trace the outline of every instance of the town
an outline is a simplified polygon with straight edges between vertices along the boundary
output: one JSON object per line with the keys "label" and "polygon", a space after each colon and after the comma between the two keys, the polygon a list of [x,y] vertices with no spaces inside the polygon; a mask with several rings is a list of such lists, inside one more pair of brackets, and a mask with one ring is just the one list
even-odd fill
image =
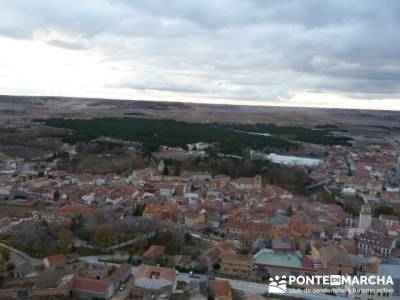
{"label": "town", "polygon": [[[400,266],[400,158],[398,132],[391,131],[384,139],[373,139],[353,135],[350,144],[330,144],[301,142],[295,150],[271,154],[254,151],[242,151],[240,155],[219,152],[217,144],[200,141],[183,146],[160,145],[144,159],[139,155],[144,148],[140,141],[126,141],[112,137],[97,137],[83,144],[60,142],[48,154],[31,157],[2,153],[0,157],[0,268],[0,299],[249,299],[281,299],[296,299],[395,299],[399,298]],[[274,295],[270,282],[277,276],[317,276],[321,275],[391,276],[395,284],[383,292],[373,292],[363,285],[363,293],[354,285],[344,291],[294,295],[290,294]],[[93,144],[102,146],[96,160],[82,172],[70,167]],[[113,155],[113,151],[136,162],[130,171],[105,163]],[[14,134],[47,124],[25,121],[9,130]],[[308,289],[322,286],[296,284],[290,288]],[[101,172],[88,170],[100,167]]]}
{"label": "town", "polygon": [[373,300],[400,299],[400,0],[351,0],[206,0],[0,0],[0,300]]}

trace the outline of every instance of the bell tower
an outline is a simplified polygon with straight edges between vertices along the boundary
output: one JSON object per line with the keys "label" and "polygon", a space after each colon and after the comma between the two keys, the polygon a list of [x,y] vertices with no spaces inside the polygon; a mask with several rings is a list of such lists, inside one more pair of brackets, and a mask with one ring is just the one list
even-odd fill
{"label": "bell tower", "polygon": [[363,229],[367,230],[371,227],[372,223],[372,219],[371,208],[369,205],[363,205],[361,208],[360,212],[359,221],[358,227]]}

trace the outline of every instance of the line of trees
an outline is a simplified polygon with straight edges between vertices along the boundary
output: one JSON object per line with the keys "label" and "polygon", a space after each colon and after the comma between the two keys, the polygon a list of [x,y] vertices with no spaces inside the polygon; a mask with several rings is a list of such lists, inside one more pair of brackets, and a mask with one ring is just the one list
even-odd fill
{"label": "line of trees", "polygon": [[132,118],[105,118],[83,119],[71,119],[53,118],[45,121],[46,125],[62,128],[72,129],[73,132],[63,136],[65,142],[74,143],[81,141],[88,142],[101,136],[105,136],[128,140],[142,142],[145,152],[152,152],[158,149],[160,145],[165,145],[186,147],[186,144],[192,143],[200,141],[211,143],[217,143],[221,152],[240,155],[242,151],[245,147],[262,150],[267,147],[272,148],[276,148],[288,150],[292,148],[296,148],[298,144],[279,138],[254,135],[235,131],[220,124],[195,124],[172,120],[162,119]]}
{"label": "line of trees", "polygon": [[328,128],[322,128],[315,129],[307,128],[300,126],[278,126],[274,124],[267,124],[260,123],[256,124],[237,124],[219,125],[228,128],[232,128],[238,130],[249,132],[263,133],[267,133],[279,137],[285,137],[291,140],[296,140],[298,141],[324,145],[347,145],[351,146],[350,142],[352,138],[344,136],[336,136],[332,135]]}

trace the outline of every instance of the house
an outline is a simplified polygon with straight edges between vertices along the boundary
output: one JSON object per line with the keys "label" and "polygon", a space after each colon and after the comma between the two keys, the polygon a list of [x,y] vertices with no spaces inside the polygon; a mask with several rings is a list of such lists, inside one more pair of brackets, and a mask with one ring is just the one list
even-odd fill
{"label": "house", "polygon": [[200,142],[196,142],[198,143],[187,144],[187,147],[189,151],[194,151],[192,150],[200,151],[208,149],[209,145],[208,143]]}
{"label": "house", "polygon": [[85,202],[87,204],[92,204],[96,202],[96,193],[93,192],[91,193],[84,194],[81,198],[81,200]]}
{"label": "house", "polygon": [[356,190],[354,188],[350,187],[344,187],[342,190],[342,194],[345,196],[352,197],[350,196],[355,196],[356,194]]}
{"label": "house", "polygon": [[95,212],[95,209],[91,207],[83,205],[67,205],[57,209],[54,213],[56,217],[61,218],[69,218],[80,215],[86,215],[91,214]]}
{"label": "house", "polygon": [[183,178],[184,180],[191,181],[209,181],[212,179],[212,175],[208,172],[202,172],[188,171],[184,171],[180,176],[180,178]]}
{"label": "house", "polygon": [[188,204],[196,204],[200,203],[200,196],[196,193],[185,193],[184,195],[184,199],[186,200]]}
{"label": "house", "polygon": [[146,206],[144,210],[143,215],[145,217],[171,221],[176,221],[177,215],[177,206],[173,204],[151,204]]}
{"label": "house", "polygon": [[214,247],[210,249],[206,251],[206,252],[204,255],[204,260],[209,269],[213,268],[214,265],[219,262],[221,255],[221,253],[219,249],[215,247]]}
{"label": "house", "polygon": [[145,168],[147,169],[139,169],[133,170],[131,176],[133,180],[137,181],[144,180],[148,180],[148,179],[150,176],[151,171],[150,168]]}
{"label": "house", "polygon": [[262,187],[262,177],[258,175],[253,178],[254,177],[240,177],[232,181],[231,182],[233,186],[237,189],[241,190],[245,189],[260,188]]}
{"label": "house", "polygon": [[175,186],[174,186],[170,184],[164,184],[159,186],[159,195],[162,197],[173,197],[175,194]]}
{"label": "house", "polygon": [[98,280],[94,279],[75,276],[73,282],[71,290],[71,294],[73,297],[73,299],[86,300],[96,299],[101,300],[106,300],[110,299],[113,295],[114,291],[113,284],[111,281],[105,280]]}
{"label": "house", "polygon": [[229,185],[230,181],[230,177],[226,175],[216,175],[212,181],[211,186],[214,190],[218,190],[226,188]]}
{"label": "house", "polygon": [[28,262],[25,262],[20,265],[17,266],[13,271],[16,277],[23,278],[37,277],[37,273],[32,264]]}
{"label": "house", "polygon": [[78,270],[78,273],[79,277],[90,278],[98,280],[102,280],[108,277],[108,274],[111,268],[111,267],[96,268],[90,267],[92,268],[82,268]]}
{"label": "house", "polygon": [[132,268],[130,264],[125,263],[121,265],[120,265],[118,269],[111,275],[110,280],[113,281],[114,290],[117,290],[121,285],[126,283],[131,275],[132,275]]}
{"label": "house", "polygon": [[284,252],[291,252],[294,250],[295,250],[291,242],[284,239],[278,236],[279,237],[274,237],[272,241],[272,249],[277,252],[279,251]]}
{"label": "house", "polygon": [[247,279],[252,271],[252,258],[249,256],[230,253],[226,253],[221,256],[220,270],[220,274],[234,277],[238,278]]}
{"label": "house", "polygon": [[[47,269],[47,270],[40,271],[39,270],[38,275],[35,279],[35,287],[40,289],[44,289],[53,288],[57,287],[65,276],[71,275],[73,274],[69,274],[63,270],[50,269],[52,270]],[[72,277],[71,279],[71,284],[72,282]]]}
{"label": "house", "polygon": [[[64,299],[69,297],[71,289],[73,282],[74,274],[68,274],[61,270],[46,270],[42,272],[39,272],[35,282],[34,286],[28,293],[32,296],[42,299],[51,296],[57,299]],[[14,298],[17,299],[21,299],[21,298]],[[23,300],[27,298],[22,298]]]}
{"label": "house", "polygon": [[43,261],[46,268],[48,269],[60,267],[65,267],[66,265],[66,259],[65,255],[61,254],[57,254],[51,256],[45,257]]}
{"label": "house", "polygon": [[377,253],[383,257],[388,257],[391,251],[394,247],[394,238],[385,236],[381,234],[375,234],[367,232],[367,233],[360,234],[357,244],[358,252],[366,256],[373,255],[371,254]]}
{"label": "house", "polygon": [[217,263],[220,261],[222,255],[226,253],[234,253],[233,246],[231,243],[225,242],[219,242],[218,245],[210,249],[205,253],[203,258],[206,264],[209,268],[211,268]]}
{"label": "house", "polygon": [[149,248],[143,255],[144,263],[149,265],[153,265],[157,264],[157,261],[165,255],[165,251],[166,247],[164,246],[157,245],[153,245],[149,247]]}
{"label": "house", "polygon": [[223,227],[223,232],[227,237],[237,239],[243,241],[254,241],[258,238],[263,239],[267,238],[272,226],[270,224],[266,223],[259,222],[255,222],[251,220],[242,220],[234,218],[228,218],[227,222]]}
{"label": "house", "polygon": [[172,293],[175,283],[175,272],[172,268],[167,268],[142,264],[139,268],[138,272],[135,274],[135,278],[134,282],[135,288],[134,293],[137,294],[138,293],[146,295],[151,295],[168,294]]}
{"label": "house", "polygon": [[207,280],[201,280],[197,281],[190,281],[189,288],[189,296],[190,300],[205,300],[209,299],[208,296],[208,284]]}
{"label": "house", "polygon": [[344,250],[342,247],[335,245],[328,245],[322,247],[317,251],[319,251],[321,266],[325,273],[333,275],[344,275],[353,272],[353,263],[350,257]]}
{"label": "house", "polygon": [[200,225],[204,225],[206,221],[205,215],[201,213],[192,212],[188,212],[185,216],[185,225],[190,228],[195,228]]}
{"label": "house", "polygon": [[379,218],[385,225],[387,227],[395,226],[399,226],[399,218],[395,216],[389,215],[380,215]]}
{"label": "house", "polygon": [[232,290],[229,281],[221,280],[211,280],[210,283],[210,289],[213,299],[218,300],[231,300],[232,298]]}

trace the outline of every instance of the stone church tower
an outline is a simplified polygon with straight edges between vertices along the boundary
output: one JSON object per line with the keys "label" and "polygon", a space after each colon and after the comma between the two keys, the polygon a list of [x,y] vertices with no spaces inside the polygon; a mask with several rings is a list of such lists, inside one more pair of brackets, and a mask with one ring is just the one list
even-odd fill
{"label": "stone church tower", "polygon": [[358,227],[363,229],[367,230],[371,227],[372,223],[372,219],[371,208],[369,205],[363,205],[361,208]]}

